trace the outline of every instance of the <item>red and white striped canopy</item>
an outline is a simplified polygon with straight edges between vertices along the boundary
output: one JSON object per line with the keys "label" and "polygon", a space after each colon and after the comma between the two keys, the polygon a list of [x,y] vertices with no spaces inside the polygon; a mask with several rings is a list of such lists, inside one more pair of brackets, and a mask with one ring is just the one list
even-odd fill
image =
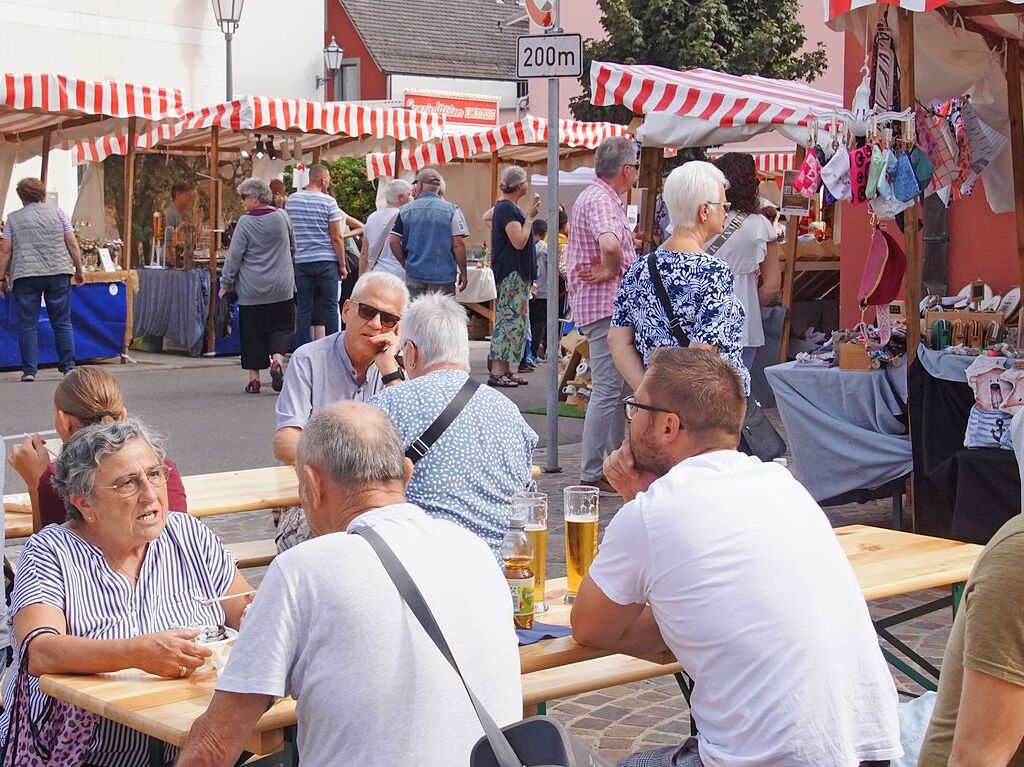
{"label": "red and white striped canopy", "polygon": [[814,117],[813,110],[830,110],[842,105],[842,95],[818,90],[802,83],[764,78],[751,75],[735,76],[704,69],[677,71],[655,66],[593,62],[591,66],[592,103],[597,106],[623,105],[637,114],[666,113],[698,119],[719,127],[731,127],[743,125],[807,125]]}
{"label": "red and white striped canopy", "polygon": [[181,91],[174,89],[108,81],[89,81],[56,74],[5,74],[0,75],[0,141],[19,142],[37,137],[48,128],[58,129],[60,134],[55,146],[72,139],[89,135],[104,118],[141,118],[150,122],[181,117],[185,112]]}
{"label": "red and white striped canopy", "polygon": [[[795,169],[795,151],[787,151],[752,153],[758,171],[765,175],[773,175],[781,173],[782,171]],[[713,151],[708,151],[708,157],[715,160],[728,152],[722,151]]]}
{"label": "red and white striped canopy", "polygon": [[[878,5],[883,6],[892,6],[913,12],[930,12],[946,6],[953,10],[962,10],[980,6],[997,6],[992,0],[823,0],[828,26],[841,30],[846,28],[843,17],[851,12]],[[995,15],[972,15],[972,20],[1002,35],[1017,39],[1022,39],[1022,27],[1017,14],[1000,9]],[[1008,0],[1014,4],[1023,4],[1024,0]],[[859,24],[855,31],[860,31]]]}
{"label": "red and white striped canopy", "polygon": [[[523,119],[468,135],[450,136],[402,152],[401,169],[414,172],[430,165],[441,165],[499,151],[504,148],[541,144],[548,140],[548,122],[544,119],[528,115]],[[562,147],[594,149],[606,138],[626,135],[627,126],[602,122],[586,122],[562,119],[559,123],[559,142]],[[396,176],[395,153],[378,153],[367,154],[366,160],[368,177]]]}
{"label": "red and white striped canopy", "polygon": [[[339,137],[365,137],[425,141],[442,136],[446,124],[443,116],[393,107],[370,106],[356,103],[340,102],[321,103],[298,99],[281,99],[261,97],[243,97],[229,102],[203,108],[186,114],[180,121],[158,125],[138,137],[137,147],[142,150],[185,151],[203,149],[211,142],[210,129],[217,126],[223,131],[219,139],[220,150],[232,151],[246,147],[251,140],[247,133],[284,134],[302,135],[303,149],[335,143]],[[111,154],[125,154],[127,147],[127,138],[124,132],[77,145],[75,149],[75,162],[96,162]]]}

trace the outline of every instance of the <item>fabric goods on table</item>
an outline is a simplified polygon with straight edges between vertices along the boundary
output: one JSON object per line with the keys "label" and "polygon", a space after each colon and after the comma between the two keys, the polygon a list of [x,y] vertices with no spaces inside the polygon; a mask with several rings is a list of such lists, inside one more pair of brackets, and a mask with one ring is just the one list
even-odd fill
{"label": "fabric goods on table", "polygon": [[134,301],[134,337],[147,335],[162,336],[184,347],[191,356],[198,356],[202,351],[206,323],[209,311],[210,276],[208,271],[199,269],[186,270],[148,269],[136,270],[139,280],[139,290]]}
{"label": "fabric goods on table", "polygon": [[910,473],[912,469],[911,441],[904,422],[907,397],[906,367],[902,365],[870,371],[844,371],[838,368],[802,367],[793,362],[766,368],[765,373],[774,392],[793,458],[794,474],[817,501],[859,489],[872,489]]}

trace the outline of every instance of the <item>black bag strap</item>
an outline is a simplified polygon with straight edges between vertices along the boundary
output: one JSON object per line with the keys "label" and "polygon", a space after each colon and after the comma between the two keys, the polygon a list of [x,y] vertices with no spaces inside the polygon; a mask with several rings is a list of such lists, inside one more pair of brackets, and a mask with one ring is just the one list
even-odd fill
{"label": "black bag strap", "polygon": [[647,255],[647,263],[653,285],[657,296],[669,323],[669,327],[678,344],[682,347],[690,346],[690,340],[681,323],[676,316],[672,308],[670,299],[657,268],[655,252],[653,251]]}
{"label": "black bag strap", "polygon": [[431,424],[407,449],[405,455],[414,465],[425,456],[430,448],[452,423],[471,398],[479,386],[478,382],[469,377],[452,400]]}
{"label": "black bag strap", "polygon": [[368,526],[360,526],[350,531],[364,538],[378,556],[385,570],[395,585],[403,600],[426,633],[459,676],[475,710],[491,748],[500,767],[524,767],[506,737],[467,684],[449,646],[421,592],[407,570],[394,552],[379,534]]}

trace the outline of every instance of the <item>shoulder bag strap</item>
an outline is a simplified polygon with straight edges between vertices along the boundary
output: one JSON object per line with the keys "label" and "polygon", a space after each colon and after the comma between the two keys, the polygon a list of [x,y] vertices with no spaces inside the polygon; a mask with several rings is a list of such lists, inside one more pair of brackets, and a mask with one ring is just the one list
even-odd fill
{"label": "shoulder bag strap", "polygon": [[647,255],[647,263],[654,289],[659,301],[668,320],[670,329],[678,344],[682,347],[688,347],[691,343],[689,337],[683,329],[671,306],[671,302],[657,268],[655,251],[653,251]]}
{"label": "shoulder bag strap", "polygon": [[360,526],[350,532],[361,536],[373,549],[408,607],[429,637],[458,675],[465,688],[500,767],[524,767],[504,734],[469,687],[460,670],[449,646],[422,594],[407,570],[390,547],[376,531],[366,526]]}
{"label": "shoulder bag strap", "polygon": [[471,398],[479,386],[478,382],[469,377],[452,400],[435,420],[407,449],[405,455],[414,465],[426,455],[429,449],[452,423]]}
{"label": "shoulder bag strap", "polygon": [[705,253],[713,256],[742,225],[749,215],[745,213],[737,213],[731,222],[727,225],[723,231],[710,245],[705,248]]}
{"label": "shoulder bag strap", "polygon": [[397,209],[394,214],[389,220],[385,227],[382,242],[378,249],[375,257],[372,262],[368,265],[368,271],[372,271],[376,266],[389,244],[392,229],[399,213]]}

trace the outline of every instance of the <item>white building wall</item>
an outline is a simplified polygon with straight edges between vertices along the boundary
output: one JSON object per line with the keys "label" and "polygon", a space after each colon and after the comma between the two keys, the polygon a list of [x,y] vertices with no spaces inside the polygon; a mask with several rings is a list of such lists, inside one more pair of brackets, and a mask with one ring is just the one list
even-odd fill
{"label": "white building wall", "polygon": [[[188,109],[225,100],[225,45],[209,0],[31,0],[0,0],[0,71],[57,73],[94,80],[107,79],[180,88]],[[264,0],[248,0],[233,45],[234,94],[316,99],[324,93],[315,89],[315,76],[323,72],[324,0],[291,0],[284,6]],[[47,187],[59,195],[59,204],[70,213],[76,199],[77,175],[67,152],[52,153]],[[40,173],[38,159],[15,167],[13,180]],[[21,205],[11,189],[4,210]]]}

